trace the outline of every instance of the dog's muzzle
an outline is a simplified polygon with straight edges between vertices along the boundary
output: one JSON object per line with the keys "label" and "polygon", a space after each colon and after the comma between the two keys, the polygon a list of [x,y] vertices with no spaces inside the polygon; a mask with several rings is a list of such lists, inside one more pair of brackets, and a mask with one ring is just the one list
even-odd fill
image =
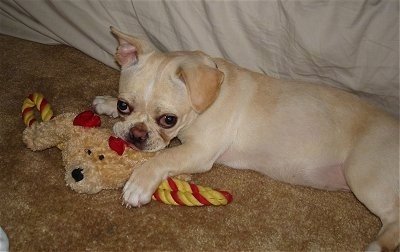
{"label": "dog's muzzle", "polygon": [[143,123],[139,123],[130,129],[129,134],[129,138],[128,140],[139,149],[142,150],[145,146],[146,142],[149,137],[149,135],[146,127]]}

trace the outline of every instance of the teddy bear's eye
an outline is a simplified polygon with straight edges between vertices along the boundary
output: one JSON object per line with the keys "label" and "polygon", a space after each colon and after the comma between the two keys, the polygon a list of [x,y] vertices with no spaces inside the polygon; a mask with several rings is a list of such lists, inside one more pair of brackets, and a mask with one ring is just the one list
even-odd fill
{"label": "teddy bear's eye", "polygon": [[98,156],[99,160],[102,160],[106,157],[104,155],[100,155]]}
{"label": "teddy bear's eye", "polygon": [[93,154],[91,153],[93,152],[89,149],[86,149],[85,152],[89,155]]}

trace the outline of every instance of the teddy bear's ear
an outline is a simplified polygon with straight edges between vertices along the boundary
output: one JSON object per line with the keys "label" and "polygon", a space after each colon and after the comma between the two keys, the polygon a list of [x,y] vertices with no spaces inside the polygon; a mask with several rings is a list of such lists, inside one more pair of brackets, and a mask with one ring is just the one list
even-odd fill
{"label": "teddy bear's ear", "polygon": [[23,133],[23,141],[27,147],[35,151],[42,150],[56,146],[64,142],[69,139],[73,131],[73,121],[75,117],[75,114],[70,113],[66,113],[55,117],[49,121],[39,122],[41,123],[35,123],[30,127],[26,128]]}
{"label": "teddy bear's ear", "polygon": [[[134,147],[124,140],[118,137],[110,136],[108,140],[109,146],[110,149],[114,151],[120,156],[122,156],[125,151],[125,148],[128,147],[132,149],[133,149],[135,148]],[[135,150],[139,150],[137,149],[135,149]]]}
{"label": "teddy bear's ear", "polygon": [[97,115],[92,111],[89,110],[87,111],[82,112],[75,117],[73,121],[73,125],[77,126],[90,127],[100,127],[101,123],[101,120],[99,116]]}

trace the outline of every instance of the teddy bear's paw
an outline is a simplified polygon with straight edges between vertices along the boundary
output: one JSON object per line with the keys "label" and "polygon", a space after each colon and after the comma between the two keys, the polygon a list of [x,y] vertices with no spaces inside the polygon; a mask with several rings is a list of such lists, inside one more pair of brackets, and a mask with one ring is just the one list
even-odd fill
{"label": "teddy bear's paw", "polygon": [[109,96],[98,96],[93,100],[92,105],[97,114],[102,115],[107,115],[116,119],[119,115],[117,107],[117,102],[118,102],[117,98]]}
{"label": "teddy bear's paw", "polygon": [[26,146],[28,148],[34,151],[42,150],[56,146],[61,143],[62,138],[56,134],[52,130],[53,124],[46,122],[36,123],[29,127],[24,130],[22,139]]}
{"label": "teddy bear's paw", "polygon": [[31,125],[33,126],[27,128],[23,131],[23,135],[22,139],[27,148],[31,149],[32,150],[36,150],[38,149],[36,145],[35,136],[35,125]]}

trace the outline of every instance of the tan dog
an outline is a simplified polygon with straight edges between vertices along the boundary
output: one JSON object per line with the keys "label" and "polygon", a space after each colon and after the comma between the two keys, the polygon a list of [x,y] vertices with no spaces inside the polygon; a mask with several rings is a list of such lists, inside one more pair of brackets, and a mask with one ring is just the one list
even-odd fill
{"label": "tan dog", "polygon": [[143,40],[120,32],[112,28],[119,41],[116,59],[122,67],[118,99],[110,97],[98,97],[92,102],[98,113],[124,117],[114,125],[114,133],[146,151],[157,151],[163,149],[176,136],[182,141],[182,145],[164,150],[135,170],[124,188],[123,198],[126,204],[137,207],[149,202],[152,194],[163,179],[183,173],[196,173],[208,171],[215,162],[239,169],[253,169],[283,182],[330,190],[351,190],[362,203],[381,219],[383,225],[376,240],[367,248],[372,250],[395,249],[399,243],[399,124],[398,120],[360,100],[357,96],[331,87],[276,79],[241,68],[222,59],[212,58],[200,52],[182,52],[160,53]]}

